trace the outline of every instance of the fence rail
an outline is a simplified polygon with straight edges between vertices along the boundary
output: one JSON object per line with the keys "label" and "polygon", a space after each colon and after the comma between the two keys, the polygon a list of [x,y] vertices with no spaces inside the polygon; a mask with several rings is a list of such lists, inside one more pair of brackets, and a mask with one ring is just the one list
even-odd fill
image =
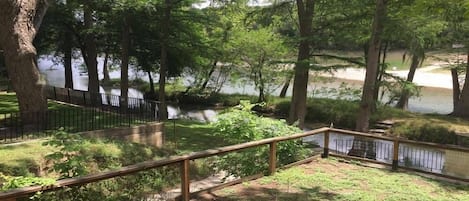
{"label": "fence rail", "polygon": [[[0,114],[0,143],[7,143],[22,140],[43,137],[48,133],[44,131],[55,130],[62,128],[70,133],[96,130],[119,127],[127,127],[148,122],[157,121],[158,102],[142,99],[129,97],[126,101],[119,96],[106,94],[95,94],[99,104],[92,104],[93,96],[90,92],[53,87],[47,87],[46,92],[49,99],[60,101],[86,107],[71,107],[64,109],[51,109],[45,112],[35,112],[23,113],[17,112]],[[127,101],[127,107],[120,106]],[[28,121],[24,120],[27,115]]]}
{"label": "fence rail", "polygon": [[[467,148],[429,143],[425,143],[395,138],[385,137],[350,131],[330,128],[321,128],[315,130],[293,135],[266,139],[202,151],[180,156],[175,156],[160,160],[154,161],[148,161],[124,167],[120,169],[100,173],[76,178],[65,179],[57,181],[54,185],[48,186],[33,186],[16,189],[0,193],[0,200],[5,200],[12,201],[18,198],[24,197],[36,192],[45,191],[56,190],[60,188],[71,186],[79,186],[99,181],[160,167],[172,165],[179,165],[181,174],[181,196],[182,200],[190,200],[190,182],[189,161],[197,159],[206,158],[212,156],[224,154],[255,147],[269,145],[269,157],[266,162],[269,163],[268,174],[274,174],[277,168],[276,159],[276,147],[279,142],[297,139],[309,136],[323,134],[323,157],[329,157],[330,148],[335,142],[330,140],[331,135],[340,135],[358,137],[364,142],[368,139],[380,140],[389,142],[385,147],[391,149],[391,152],[382,152],[383,154],[376,153],[376,159],[367,159],[354,156],[350,156],[346,153],[335,149],[331,150],[331,155],[340,157],[357,159],[380,164],[392,165],[393,169],[403,168],[425,172],[460,180],[460,181],[469,182],[469,177],[457,177],[441,173],[436,173],[404,166],[399,162],[399,157],[404,154],[409,152],[406,148],[399,148],[405,144],[417,145],[423,147],[444,150],[457,151],[468,155],[469,149]],[[377,160],[382,156],[386,156],[392,158],[391,162]],[[374,144],[366,144],[371,146]]]}

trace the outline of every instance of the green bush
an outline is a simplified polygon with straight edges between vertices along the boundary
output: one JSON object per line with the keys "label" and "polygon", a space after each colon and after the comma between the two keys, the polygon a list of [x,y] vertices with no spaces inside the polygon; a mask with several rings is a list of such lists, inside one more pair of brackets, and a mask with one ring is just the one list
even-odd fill
{"label": "green bush", "polygon": [[30,186],[35,185],[39,185],[44,186],[51,185],[55,183],[55,180],[50,178],[29,177],[25,177],[21,176],[16,177],[6,176],[1,173],[0,174],[0,191],[4,191],[12,189]]}
{"label": "green bush", "polygon": [[[222,114],[217,117],[217,121],[213,123],[215,135],[222,137],[231,144],[235,144],[259,140],[272,137],[288,135],[301,132],[298,128],[289,126],[283,121],[256,116],[251,110],[253,106],[244,101],[242,101],[240,106]],[[247,176],[267,171],[268,164],[268,155],[269,151],[268,146],[261,146],[230,154],[221,157],[215,162],[218,169],[225,170],[229,173],[235,176]],[[278,162],[279,165],[284,165],[302,159],[307,153],[300,140],[296,141],[279,142],[277,146]]]}
{"label": "green bush", "polygon": [[[157,158],[162,152],[157,149],[138,144],[115,141],[106,143],[81,137],[80,135],[69,134],[63,131],[58,131],[53,135],[52,139],[43,144],[57,147],[58,151],[50,154],[46,157],[53,162],[53,170],[63,178],[82,176],[92,173],[113,169],[143,161]],[[48,193],[36,196],[36,200],[142,200],[145,191],[158,191],[166,187],[175,185],[179,180],[179,170],[175,167],[165,167],[136,173],[122,177],[117,177],[99,182],[86,185]]]}
{"label": "green bush", "polygon": [[[307,108],[306,121],[313,123],[323,123],[328,124],[333,123],[334,127],[341,128],[354,128],[357,114],[358,107],[358,103],[353,101],[341,100],[318,98],[314,99],[309,99],[307,103]],[[275,106],[276,110],[276,114],[284,117],[288,116],[290,105],[290,101],[282,101]]]}
{"label": "green bush", "polygon": [[412,120],[410,121],[400,122],[394,125],[394,126],[390,131],[395,135],[406,138],[412,140],[429,142],[445,144],[456,144],[457,140],[457,137],[454,131],[451,130],[446,127],[432,123],[427,121],[422,121]]}

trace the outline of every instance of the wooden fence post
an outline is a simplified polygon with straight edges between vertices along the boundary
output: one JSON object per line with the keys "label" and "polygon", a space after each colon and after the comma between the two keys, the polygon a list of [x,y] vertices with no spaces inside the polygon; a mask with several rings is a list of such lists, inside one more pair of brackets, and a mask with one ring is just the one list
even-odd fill
{"label": "wooden fence post", "polygon": [[183,201],[189,201],[190,199],[190,181],[189,174],[190,160],[187,159],[181,162],[181,197]]}
{"label": "wooden fence post", "polygon": [[327,130],[326,132],[325,130],[324,137],[324,148],[322,156],[322,158],[327,158],[329,155],[329,130]]}
{"label": "wooden fence post", "polygon": [[399,151],[399,140],[397,139],[395,139],[393,145],[393,157],[392,166],[392,170],[397,170],[398,168]]}
{"label": "wooden fence post", "polygon": [[276,147],[277,142],[271,142],[269,145],[270,150],[269,153],[269,175],[273,175],[276,171],[276,159],[277,161],[276,153],[277,145]]}

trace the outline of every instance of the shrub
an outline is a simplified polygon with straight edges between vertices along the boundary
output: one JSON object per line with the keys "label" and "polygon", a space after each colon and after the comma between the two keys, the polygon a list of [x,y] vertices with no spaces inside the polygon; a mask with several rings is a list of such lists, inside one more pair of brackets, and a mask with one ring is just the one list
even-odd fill
{"label": "shrub", "polygon": [[446,127],[432,123],[428,121],[421,121],[423,120],[418,121],[414,120],[415,121],[408,121],[402,122],[395,124],[391,131],[395,135],[403,137],[412,140],[429,142],[445,144],[454,144],[458,141],[455,132]]}
{"label": "shrub", "polygon": [[[90,173],[117,168],[122,166],[153,159],[162,153],[156,149],[133,143],[128,143],[116,141],[108,142],[97,141],[85,138],[75,134],[69,134],[61,130],[57,132],[53,135],[52,139],[43,144],[53,146],[58,148],[59,150],[45,157],[53,161],[53,169],[63,178],[82,176]],[[67,189],[47,193],[37,196],[37,200],[59,200],[63,201],[74,200],[142,200],[145,191],[158,191],[166,187],[175,185],[179,180],[179,169],[170,166],[156,169],[152,169],[121,177],[117,177],[99,182],[77,187],[65,188]]]}
{"label": "shrub", "polygon": [[[241,101],[241,105],[217,116],[217,121],[212,124],[215,131],[215,135],[223,137],[228,143],[235,144],[264,139],[272,137],[288,135],[301,132],[298,128],[289,126],[283,121],[256,116],[251,110],[253,106],[246,101]],[[218,169],[225,170],[229,173],[235,176],[246,176],[255,174],[266,171],[268,166],[268,146],[252,148],[242,151],[226,155],[221,157],[215,162]],[[308,153],[299,140],[297,141],[288,141],[277,144],[278,163],[281,165],[287,164],[301,159]]]}
{"label": "shrub", "polygon": [[[355,124],[358,107],[358,103],[354,101],[340,100],[329,99],[321,98],[308,99],[307,108],[306,121],[313,123],[323,123],[328,124],[333,123],[334,127],[343,128],[354,128]],[[276,107],[276,114],[282,116],[288,116],[290,105],[290,101],[285,101],[277,103]]]}

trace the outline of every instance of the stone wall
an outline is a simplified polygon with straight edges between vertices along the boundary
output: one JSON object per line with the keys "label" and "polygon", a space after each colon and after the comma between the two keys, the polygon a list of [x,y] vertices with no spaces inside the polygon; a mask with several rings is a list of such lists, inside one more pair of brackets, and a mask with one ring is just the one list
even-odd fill
{"label": "stone wall", "polygon": [[147,145],[151,145],[157,147],[162,147],[164,139],[163,136],[164,124],[160,122],[151,122],[153,123],[148,123],[141,125],[129,127],[117,128],[106,129],[100,130],[90,131],[79,133],[86,137],[97,138],[101,138],[127,140],[127,141],[139,143]]}

